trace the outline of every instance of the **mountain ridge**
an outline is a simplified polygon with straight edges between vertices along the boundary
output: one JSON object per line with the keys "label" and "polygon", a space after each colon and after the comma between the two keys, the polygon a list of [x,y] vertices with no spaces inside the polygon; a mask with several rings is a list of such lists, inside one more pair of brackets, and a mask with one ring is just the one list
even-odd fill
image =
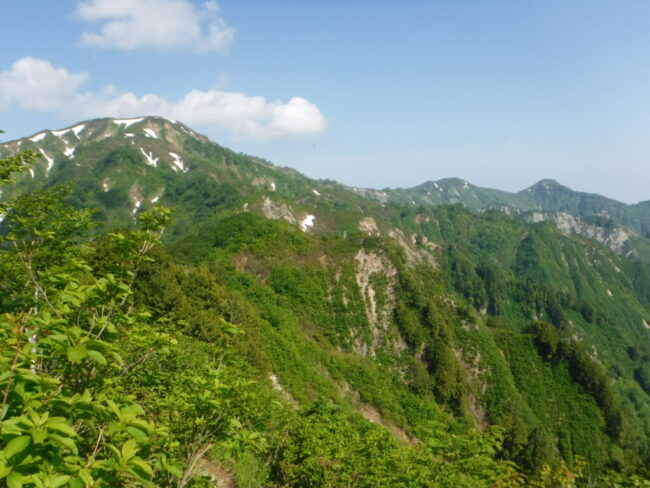
{"label": "mountain ridge", "polygon": [[[427,182],[411,188],[378,189],[353,187],[330,180],[314,180],[290,168],[283,168],[261,158],[230,151],[178,121],[156,116],[123,119],[106,118],[83,121],[58,130],[42,130],[32,135],[0,144],[0,152],[9,155],[25,149],[32,149],[41,155],[40,161],[3,198],[9,198],[29,188],[82,179],[86,189],[94,186],[97,206],[106,209],[109,204],[115,206],[119,199],[130,202],[128,215],[132,216],[143,206],[170,198],[168,189],[189,184],[188,179],[197,178],[194,170],[216,183],[248,188],[249,193],[268,191],[267,195],[254,197],[254,201],[241,203],[258,209],[267,216],[276,216],[295,223],[309,221],[313,230],[313,215],[318,206],[317,199],[342,202],[351,207],[364,208],[352,195],[384,205],[406,206],[460,204],[479,211],[497,210],[532,221],[541,219],[565,223],[564,213],[588,222],[584,224],[564,226],[565,231],[594,239],[618,253],[631,258],[650,261],[650,202],[629,205],[597,194],[576,192],[552,179],[544,179],[516,193],[476,186],[461,178],[447,178]],[[323,223],[319,217],[316,228],[331,229],[338,227],[342,233],[357,230],[357,225],[340,225],[332,220]],[[291,210],[283,198],[303,203],[302,208]],[[112,155],[113,161],[100,160],[107,153]],[[121,165],[115,161],[129,161],[128,166]],[[124,213],[118,220],[127,221]],[[119,166],[118,172],[109,169]],[[173,198],[183,198],[179,193]]]}
{"label": "mountain ridge", "polygon": [[[622,205],[630,207],[641,205],[650,204],[650,199],[632,203],[626,203],[599,193],[575,190],[552,178],[543,178],[527,187],[517,191],[509,191],[491,187],[480,186],[458,177],[447,177],[435,180],[427,180],[415,186],[406,188],[398,187],[393,188],[387,187],[381,189],[369,187],[362,187],[340,183],[347,188],[370,192],[412,191],[436,185],[445,186],[464,186],[490,192],[496,192],[504,194],[524,196],[528,192],[542,190],[567,191],[582,196],[591,196],[601,198]],[[112,122],[124,127],[125,129],[134,124],[159,120],[179,126],[185,131],[199,138],[213,142],[206,136],[195,131],[185,124],[179,121],[156,115],[143,115],[138,117],[122,118],[105,117],[81,121],[59,129],[46,129],[40,130],[31,135],[0,142],[0,148],[5,147],[11,148],[21,141],[30,140],[34,142],[41,140],[47,135],[58,137],[66,133],[72,132],[76,134],[75,130],[90,123],[105,122]],[[277,165],[257,156],[241,153],[260,162],[278,167]]]}

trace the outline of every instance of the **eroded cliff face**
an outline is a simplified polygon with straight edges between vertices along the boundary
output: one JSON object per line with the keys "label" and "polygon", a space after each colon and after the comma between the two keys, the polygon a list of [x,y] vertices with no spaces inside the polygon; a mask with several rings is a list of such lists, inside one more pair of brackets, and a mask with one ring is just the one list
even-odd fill
{"label": "eroded cliff face", "polygon": [[396,302],[395,289],[397,278],[397,270],[391,261],[385,256],[376,252],[366,250],[362,248],[358,252],[355,257],[357,264],[356,280],[364,303],[366,315],[370,329],[370,340],[363,340],[359,336],[355,342],[355,349],[358,354],[374,357],[381,346],[399,350],[404,349],[405,345],[392,325],[392,317]]}
{"label": "eroded cliff face", "polygon": [[629,239],[634,236],[640,237],[639,235],[628,229],[613,224],[605,226],[590,223],[584,220],[566,212],[534,212],[527,217],[527,221],[534,222],[550,221],[554,223],[558,229],[567,234],[572,235],[577,235],[597,241],[617,254],[627,257],[637,257],[637,252],[629,247]]}

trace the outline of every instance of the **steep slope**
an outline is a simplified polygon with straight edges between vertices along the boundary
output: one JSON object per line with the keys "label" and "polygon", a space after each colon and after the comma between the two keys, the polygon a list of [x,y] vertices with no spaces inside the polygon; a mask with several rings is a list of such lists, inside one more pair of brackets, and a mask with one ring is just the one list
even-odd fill
{"label": "steep slope", "polygon": [[[623,259],[595,241],[573,234],[587,234],[624,254],[629,250],[613,224],[610,233],[598,233],[607,225],[565,214],[538,211],[531,196],[518,219],[486,207],[512,207],[525,197],[478,188],[458,179],[423,186],[417,193],[352,189],[331,181],[313,181],[291,170],[224,149],[177,122],[151,116],[143,119],[90,121],[62,131],[47,131],[2,146],[3,155],[28,148],[46,154],[36,168],[4,191],[3,200],[42,187],[69,182],[77,183],[70,201],[79,206],[99,208],[109,227],[132,225],[139,212],[158,202],[176,208],[176,223],[164,236],[176,262],[150,268],[139,280],[139,299],[162,317],[173,317],[203,341],[217,340],[207,325],[217,313],[248,332],[237,344],[237,352],[251,364],[263,382],[269,379],[298,405],[306,405],[321,396],[385,425],[404,441],[422,438],[435,420],[454,423],[459,430],[500,425],[505,432],[505,455],[533,472],[545,463],[574,462],[577,455],[586,457],[596,474],[612,468],[620,471],[640,469],[647,454],[650,427],[650,269],[642,263]],[[483,212],[448,203],[452,200]],[[445,196],[432,202],[434,191]],[[413,198],[402,204],[393,198]]]}
{"label": "steep slope", "polygon": [[566,212],[581,217],[605,217],[636,231],[645,236],[650,235],[650,201],[629,205],[595,194],[574,191],[552,180],[541,181],[527,189],[523,190],[517,194],[521,199],[530,201],[539,209],[561,212]]}
{"label": "steep slope", "polygon": [[[585,239],[566,236],[548,223],[526,224],[495,212],[483,216],[457,207],[441,207],[394,215],[401,239],[371,231],[317,237],[301,232],[286,222],[270,222],[248,213],[214,218],[171,249],[181,260],[210,264],[223,281],[247,297],[269,325],[265,337],[275,377],[301,403],[322,393],[335,400],[342,396],[357,405],[371,404],[383,421],[415,436],[427,421],[436,417],[434,405],[440,405],[481,429],[493,423],[504,427],[511,450],[508,454],[531,469],[547,460],[585,456],[596,471],[606,466],[622,468],[645,454],[650,426],[650,399],[643,375],[649,361],[650,311],[641,289],[648,286],[647,266],[622,260],[604,248]],[[428,242],[428,253],[415,254],[419,242]]]}

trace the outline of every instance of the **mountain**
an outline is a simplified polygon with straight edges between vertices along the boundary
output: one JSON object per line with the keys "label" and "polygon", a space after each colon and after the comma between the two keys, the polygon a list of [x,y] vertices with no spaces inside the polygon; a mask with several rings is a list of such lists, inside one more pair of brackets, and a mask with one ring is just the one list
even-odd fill
{"label": "mountain", "polygon": [[[480,188],[454,178],[403,190],[355,189],[329,180],[317,181],[264,160],[230,151],[177,122],[158,117],[89,120],[60,131],[46,131],[0,146],[4,157],[30,149],[43,155],[31,171],[18,176],[15,184],[3,187],[2,202],[18,201],[59,184],[75,183],[66,202],[77,208],[94,208],[96,221],[105,223],[87,245],[96,251],[89,260],[94,269],[111,269],[114,250],[103,240],[107,230],[134,229],[142,213],[160,204],[175,208],[174,221],[162,234],[167,249],[158,249],[134,279],[134,298],[164,335],[174,333],[174,342],[151,349],[167,355],[170,347],[184,361],[178,372],[225,364],[234,376],[254,381],[269,399],[252,404],[242,393],[236,421],[268,439],[268,449],[233,451],[233,462],[267,466],[268,486],[382,486],[443,486],[496,486],[507,478],[503,460],[516,463],[516,470],[536,480],[582,475],[601,486],[647,474],[650,444],[650,266],[643,261],[646,238],[644,204],[630,206],[594,195],[578,193],[547,180],[516,194]],[[149,402],[168,393],[156,376],[130,376],[124,390]],[[137,364],[140,337],[136,333],[123,346]],[[1,286],[0,312],[18,305]],[[3,225],[11,226],[19,204],[11,204]],[[147,402],[145,411],[159,411],[161,405]],[[154,371],[171,358],[151,363]]]}
{"label": "mountain", "polygon": [[[102,119],[84,122],[63,130],[40,132],[30,137],[0,145],[1,154],[9,156],[23,150],[33,150],[42,156],[32,171],[18,178],[17,184],[5,191],[1,199],[7,200],[32,189],[74,181],[76,185],[75,196],[78,204],[100,209],[102,219],[117,223],[129,223],[138,210],[147,208],[158,202],[175,207],[181,215],[209,214],[211,208],[226,203],[231,206],[244,205],[297,224],[303,222],[314,208],[328,209],[347,201],[350,207],[363,200],[338,183],[313,181],[288,168],[278,168],[263,160],[235,153],[212,142],[180,123],[157,117],[131,119]],[[322,214],[315,225],[324,228],[335,225]],[[283,202],[292,198],[291,208]],[[311,228],[315,222],[308,221],[304,224]],[[244,202],[246,196],[253,198]]]}
{"label": "mountain", "polygon": [[460,203],[470,208],[481,210],[497,208],[512,212],[524,212],[539,211],[568,213],[580,218],[595,217],[610,219],[616,223],[629,228],[646,237],[650,236],[650,201],[629,205],[600,195],[575,191],[551,179],[545,179],[517,193],[510,193],[494,189],[482,188],[456,178],[450,178],[432,182],[428,182],[409,189],[388,190],[386,193],[391,201],[415,204],[447,204]]}
{"label": "mountain", "polygon": [[388,189],[383,192],[368,191],[363,193],[370,197],[383,201],[404,205],[427,205],[460,204],[479,211],[495,209],[533,221],[548,220],[557,224],[563,231],[595,239],[618,254],[633,259],[650,260],[650,201],[629,205],[600,195],[575,191],[550,179],[545,179],[515,194],[494,189],[478,187],[458,178],[449,178],[436,181],[431,181],[409,189]]}
{"label": "mountain", "polygon": [[[220,195],[217,200],[255,194],[252,202],[240,202],[260,209],[268,216],[276,215],[295,223],[300,223],[320,207],[326,214],[319,217],[317,227],[344,232],[357,231],[356,226],[327,216],[333,202],[346,205],[352,211],[373,205],[363,200],[403,206],[459,204],[478,211],[496,209],[530,221],[550,220],[564,232],[594,239],[622,256],[650,262],[650,201],[629,205],[598,195],[574,191],[552,180],[543,180],[517,194],[479,187],[457,178],[428,182],[413,188],[377,190],[348,187],[331,181],[314,181],[288,168],[279,168],[266,161],[230,151],[210,141],[181,123],[158,117],[144,117],[132,119],[100,119],[79,123],[66,129],[42,131],[29,137],[0,145],[0,154],[11,155],[21,150],[32,149],[42,156],[38,165],[3,198],[8,199],[27,189],[75,180],[80,189],[77,193],[83,204],[102,209],[104,219],[124,223],[139,209],[160,201],[192,214],[204,210],[184,208],[195,199],[187,193],[188,186],[205,195]],[[294,200],[289,206],[282,199]],[[258,191],[267,191],[263,198]]]}

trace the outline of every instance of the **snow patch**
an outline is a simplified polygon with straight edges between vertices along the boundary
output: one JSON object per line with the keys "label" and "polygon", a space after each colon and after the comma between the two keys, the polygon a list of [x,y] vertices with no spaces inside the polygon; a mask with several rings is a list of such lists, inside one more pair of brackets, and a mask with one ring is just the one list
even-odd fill
{"label": "snow patch", "polygon": [[101,184],[104,192],[108,192],[110,189],[108,182],[108,178],[104,178],[104,179]]}
{"label": "snow patch", "polygon": [[74,135],[78,137],[80,132],[84,130],[85,126],[85,124],[80,124],[78,125],[71,128],[71,129],[74,134]]}
{"label": "snow patch", "polygon": [[308,215],[308,216],[304,218],[300,224],[300,226],[303,231],[303,232],[307,232],[309,229],[313,227],[315,219],[315,215]]}
{"label": "snow patch", "polygon": [[158,139],[158,137],[157,133],[153,130],[149,128],[144,128],[143,130],[147,136],[151,138]]}
{"label": "snow patch", "polygon": [[35,176],[34,171],[31,167],[29,170],[29,174],[30,173],[32,180]]}
{"label": "snow patch", "polygon": [[133,217],[135,221],[136,218],[136,214],[140,208],[142,203],[144,199],[140,190],[137,185],[133,185],[129,190],[129,200],[133,203],[133,207],[131,211]]}
{"label": "snow patch", "polygon": [[65,156],[71,159],[74,157],[75,147],[68,147],[66,146],[64,153]]}
{"label": "snow patch", "polygon": [[45,138],[47,134],[45,132],[41,132],[29,138],[32,142],[38,142]]}
{"label": "snow patch", "polygon": [[197,134],[193,131],[186,128],[182,125],[180,127],[181,131],[182,130],[188,134],[191,135],[195,135]]}
{"label": "snow patch", "polygon": [[55,131],[51,131],[52,134],[60,138],[64,135],[70,131],[69,127],[68,129],[66,129]]}
{"label": "snow patch", "polygon": [[125,133],[124,135],[125,137],[130,138],[135,137],[135,134],[131,133]]}
{"label": "snow patch", "polygon": [[317,196],[321,196],[321,195],[316,189],[312,189],[313,194]]}
{"label": "snow patch", "polygon": [[183,162],[181,157],[177,154],[172,152],[169,153],[173,159],[172,163],[173,165],[172,169],[177,172],[179,171],[179,170],[183,172],[187,172],[189,168],[185,167],[184,162]]}
{"label": "snow patch", "polygon": [[43,150],[44,149],[39,149],[42,155],[44,156],[48,163],[46,168],[46,172],[49,173],[49,172],[53,166],[54,161],[53,160],[53,159],[48,156]]}
{"label": "snow patch", "polygon": [[149,200],[151,204],[154,204],[158,202],[163,194],[164,194],[164,188],[162,188]]}
{"label": "snow patch", "polygon": [[147,160],[147,164],[154,167],[157,167],[157,163],[159,158],[154,158],[152,152],[147,153],[142,147],[140,147],[141,153],[145,156]]}
{"label": "snow patch", "polygon": [[276,186],[275,182],[271,182],[271,191],[275,191],[276,190]]}
{"label": "snow patch", "polygon": [[133,119],[113,119],[113,122],[118,125],[122,126],[123,124],[124,128],[128,128],[131,125],[139,122],[145,119],[143,118],[135,118]]}

